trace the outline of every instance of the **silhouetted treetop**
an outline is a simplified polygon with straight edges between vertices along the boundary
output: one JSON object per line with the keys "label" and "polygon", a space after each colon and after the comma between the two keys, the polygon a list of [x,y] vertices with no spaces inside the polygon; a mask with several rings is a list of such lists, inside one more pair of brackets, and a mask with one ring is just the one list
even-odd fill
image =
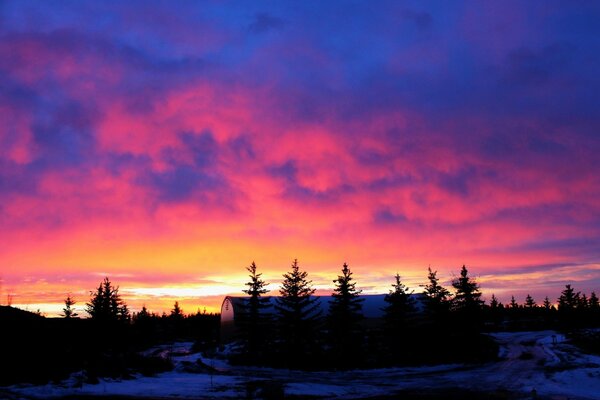
{"label": "silhouetted treetop", "polygon": [[569,311],[575,309],[580,303],[580,292],[576,292],[571,286],[570,284],[566,284],[565,288],[562,292],[558,300],[558,309],[561,311]]}
{"label": "silhouetted treetop", "polygon": [[318,299],[313,296],[316,289],[312,288],[312,281],[307,279],[308,273],[299,269],[297,259],[293,260],[291,272],[283,274],[284,279],[281,285],[280,295],[277,299],[276,309],[278,310],[281,317],[286,318],[291,318],[295,320],[302,320],[308,318],[317,318],[318,305],[314,304]]}
{"label": "silhouetted treetop", "polygon": [[62,312],[63,317],[68,319],[77,317],[79,315],[73,310],[72,306],[76,304],[76,301],[72,298],[70,293],[64,301],[65,306],[63,309],[63,314]]}
{"label": "silhouetted treetop", "polygon": [[480,298],[481,294],[479,287],[475,280],[471,279],[468,275],[468,271],[465,265],[463,265],[459,277],[452,282],[452,285],[456,291],[454,299],[454,307],[458,310],[463,310],[476,309],[480,308],[483,302]]}
{"label": "silhouetted treetop", "polygon": [[108,277],[106,277],[99,285],[95,292],[90,292],[91,297],[89,303],[86,304],[86,311],[92,319],[100,321],[125,321],[129,320],[129,311],[127,306],[121,298],[118,292],[118,287],[113,286]]}

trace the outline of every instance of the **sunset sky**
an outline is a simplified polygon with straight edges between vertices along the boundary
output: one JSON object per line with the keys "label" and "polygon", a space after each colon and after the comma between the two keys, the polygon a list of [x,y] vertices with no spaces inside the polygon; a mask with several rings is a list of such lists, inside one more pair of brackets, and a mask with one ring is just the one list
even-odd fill
{"label": "sunset sky", "polygon": [[546,294],[554,301],[566,282],[587,293],[600,288],[600,7],[597,2],[551,1],[402,2],[398,1],[275,1],[269,2],[1,1],[0,12],[0,304],[7,303],[56,316],[68,292],[76,298],[79,311],[105,275],[114,282],[133,311],[146,304],[151,311],[168,311],[178,299],[186,312],[218,310],[225,294],[240,294],[247,279],[246,266],[255,261],[274,291],[295,257],[322,293],[328,293],[343,263],[348,262],[361,289],[368,293],[386,293],[396,272],[417,292],[430,264],[446,285],[465,263],[488,299],[494,293],[505,302],[514,294],[520,303],[529,292],[540,302]]}

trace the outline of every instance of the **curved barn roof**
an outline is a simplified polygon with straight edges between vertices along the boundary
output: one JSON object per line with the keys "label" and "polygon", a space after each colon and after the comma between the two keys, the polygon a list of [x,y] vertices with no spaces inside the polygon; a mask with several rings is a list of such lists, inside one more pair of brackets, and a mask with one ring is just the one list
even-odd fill
{"label": "curved barn roof", "polygon": [[[362,306],[363,315],[367,318],[379,318],[383,316],[383,310],[388,304],[384,301],[386,294],[367,294],[358,296],[363,299]],[[227,296],[222,303],[221,314],[222,321],[234,320],[236,313],[241,311],[244,306],[244,302],[250,297],[244,296]],[[333,298],[332,296],[312,296],[318,299],[316,303],[319,305],[319,310],[323,316],[329,312],[329,305]],[[262,297],[269,300],[271,306],[265,309],[266,312],[274,312],[277,296],[266,296]],[[421,309],[424,295],[419,293],[410,295],[415,299],[417,309]]]}

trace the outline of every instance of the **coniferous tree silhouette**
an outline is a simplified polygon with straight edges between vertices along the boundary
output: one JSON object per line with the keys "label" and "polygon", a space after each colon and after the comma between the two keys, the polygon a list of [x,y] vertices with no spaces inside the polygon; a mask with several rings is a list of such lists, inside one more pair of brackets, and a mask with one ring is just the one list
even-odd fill
{"label": "coniferous tree silhouette", "polygon": [[303,366],[312,352],[316,349],[316,340],[315,333],[320,314],[318,310],[319,306],[316,302],[320,300],[313,296],[315,291],[311,286],[312,282],[307,279],[308,273],[299,269],[297,258],[291,265],[291,271],[283,275],[284,279],[280,291],[280,295],[277,299],[275,307],[278,315],[278,322],[281,342],[288,366]]}
{"label": "coniferous tree silhouette", "polygon": [[492,294],[492,296],[490,302],[490,307],[491,309],[495,309],[499,308],[499,303],[496,297],[495,298],[495,294]]}
{"label": "coniferous tree silhouette", "polygon": [[170,313],[170,317],[174,320],[182,320],[184,316],[183,311],[179,305],[178,301],[175,301],[174,306]]}
{"label": "coniferous tree silhouette", "polygon": [[484,302],[480,299],[481,295],[479,287],[475,280],[471,279],[468,275],[468,270],[464,264],[460,273],[460,277],[456,279],[452,282],[452,285],[456,291],[453,302],[456,310],[466,310],[479,309]]}
{"label": "coniferous tree silhouette", "polygon": [[360,351],[362,341],[360,325],[360,321],[363,317],[362,312],[362,302],[365,300],[358,297],[362,290],[356,290],[356,283],[353,282],[352,273],[346,262],[344,263],[340,274],[334,282],[335,284],[334,290],[329,308],[328,323],[330,344],[332,349],[334,363],[338,366],[346,368],[350,367],[356,364],[357,360],[356,353]]}
{"label": "coniferous tree silhouette", "polygon": [[65,308],[63,308],[63,312],[62,314],[64,318],[68,319],[77,317],[78,315],[72,308],[72,306],[76,304],[76,301],[72,298],[70,293],[64,301],[65,305]]}
{"label": "coniferous tree silhouette", "polygon": [[386,322],[391,326],[403,326],[408,314],[414,312],[414,302],[411,296],[412,292],[408,293],[408,287],[402,283],[400,274],[395,274],[395,282],[392,286],[392,288],[383,300],[388,304],[384,309]]}
{"label": "coniferous tree silhouette", "polygon": [[474,330],[481,322],[481,310],[484,302],[480,299],[481,295],[478,283],[469,277],[467,267],[463,265],[459,277],[452,281],[452,285],[455,290],[455,295],[453,301],[453,308],[458,314],[462,328],[469,330]]}
{"label": "coniferous tree silhouette", "polygon": [[600,308],[600,303],[598,298],[595,292],[593,291],[592,291],[588,302],[590,309],[594,310]]}
{"label": "coniferous tree silhouette", "polygon": [[439,284],[439,278],[437,278],[437,271],[432,271],[430,267],[428,269],[428,279],[429,283],[425,286],[424,293],[427,297],[426,307],[430,317],[435,322],[443,322],[450,307],[451,292]]}
{"label": "coniferous tree silhouette", "polygon": [[550,311],[552,307],[552,305],[548,297],[549,296],[546,296],[543,303],[543,308],[548,311]]}
{"label": "coniferous tree silhouette", "polygon": [[240,327],[242,338],[244,342],[244,350],[250,362],[258,362],[255,358],[266,351],[266,347],[269,339],[271,316],[267,311],[271,306],[269,299],[263,296],[269,291],[265,287],[269,284],[261,278],[262,273],[257,273],[257,267],[254,261],[250,266],[246,268],[249,273],[250,281],[246,283],[247,289],[243,290],[249,297],[245,300],[240,317]]}
{"label": "coniferous tree silhouette", "polygon": [[564,311],[568,312],[573,310],[579,305],[580,301],[580,292],[576,292],[571,286],[570,284],[566,284],[565,288],[562,292],[558,300],[558,307],[559,311]]}
{"label": "coniferous tree silhouette", "polygon": [[145,303],[142,307],[142,308],[138,314],[138,318],[143,318],[151,316],[147,309],[145,305]]}
{"label": "coniferous tree silhouette", "polygon": [[409,322],[415,311],[414,301],[411,296],[413,294],[408,292],[407,286],[402,283],[401,276],[397,273],[391,289],[384,299],[387,305],[383,310],[384,311],[385,335],[389,350],[389,355],[394,357],[406,351],[412,350],[406,346],[411,332]]}
{"label": "coniferous tree silhouette", "polygon": [[576,313],[577,308],[580,307],[581,302],[580,297],[580,292],[576,292],[570,284],[566,284],[564,289],[558,299],[558,306],[559,316],[564,328],[571,328],[577,324]]}
{"label": "coniferous tree silhouette", "polygon": [[496,294],[492,294],[490,301],[489,307],[490,315],[491,318],[493,323],[498,327],[501,322],[503,318],[503,312],[504,312],[502,303],[499,302],[495,295]]}
{"label": "coniferous tree silhouette", "polygon": [[582,310],[588,309],[589,303],[588,299],[585,293],[582,293],[579,300],[577,307]]}
{"label": "coniferous tree silhouette", "polygon": [[512,310],[516,310],[520,307],[519,306],[514,296],[511,296],[510,307]]}
{"label": "coniferous tree silhouette", "polygon": [[534,299],[529,295],[531,294],[527,294],[524,307],[530,309],[536,308],[537,304]]}
{"label": "coniferous tree silhouette", "polygon": [[121,298],[118,292],[118,287],[113,286],[108,277],[106,277],[99,285],[95,292],[90,292],[91,297],[89,303],[86,304],[86,311],[93,320],[104,322],[125,321],[129,321],[129,311],[126,304]]}

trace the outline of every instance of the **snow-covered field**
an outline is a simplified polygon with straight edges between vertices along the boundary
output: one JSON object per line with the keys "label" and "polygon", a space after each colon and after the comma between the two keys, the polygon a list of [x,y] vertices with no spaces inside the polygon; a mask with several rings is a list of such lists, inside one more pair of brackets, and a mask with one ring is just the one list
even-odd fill
{"label": "snow-covered field", "polygon": [[181,343],[154,349],[154,353],[169,355],[176,366],[175,370],[152,377],[138,377],[132,380],[103,380],[97,385],[84,384],[75,376],[59,385],[33,386],[20,385],[7,388],[12,397],[39,398],[61,397],[68,395],[121,395],[143,397],[182,398],[235,398],[246,397],[248,387],[260,387],[261,382],[278,388],[287,395],[297,395],[347,399],[391,395],[401,390],[459,388],[477,391],[508,391],[524,398],[532,398],[534,392],[539,398],[558,399],[600,399],[600,357],[579,353],[577,349],[565,342],[562,336],[552,331],[499,333],[491,335],[500,343],[500,361],[476,366],[454,365],[411,368],[396,368],[342,372],[301,372],[266,368],[232,367],[222,360],[202,358],[199,353],[189,354],[192,343]]}

